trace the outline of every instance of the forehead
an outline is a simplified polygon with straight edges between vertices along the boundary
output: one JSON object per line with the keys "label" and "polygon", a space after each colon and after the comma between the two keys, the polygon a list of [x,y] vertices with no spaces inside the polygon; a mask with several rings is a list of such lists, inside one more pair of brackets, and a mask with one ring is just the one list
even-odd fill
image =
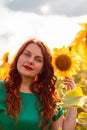
{"label": "forehead", "polygon": [[24,51],[27,51],[36,55],[41,55],[42,56],[43,55],[41,49],[37,44],[32,43],[30,44],[26,47]]}

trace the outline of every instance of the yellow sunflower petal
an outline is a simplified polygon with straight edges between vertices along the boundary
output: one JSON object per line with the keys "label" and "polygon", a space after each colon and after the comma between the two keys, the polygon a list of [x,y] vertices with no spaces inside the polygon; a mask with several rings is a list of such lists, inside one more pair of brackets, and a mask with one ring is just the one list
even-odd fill
{"label": "yellow sunflower petal", "polygon": [[82,60],[79,54],[72,50],[69,50],[68,46],[67,48],[63,47],[59,49],[56,48],[55,50],[54,48],[54,52],[52,56],[53,56],[53,60],[52,61],[55,73],[59,78],[63,78],[63,77],[67,76],[71,77],[76,74],[77,71],[80,70],[80,65]]}

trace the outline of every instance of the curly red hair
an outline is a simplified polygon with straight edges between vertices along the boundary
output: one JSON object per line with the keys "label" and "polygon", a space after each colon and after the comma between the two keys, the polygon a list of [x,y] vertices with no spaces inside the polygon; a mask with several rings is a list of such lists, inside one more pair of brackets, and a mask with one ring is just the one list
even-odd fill
{"label": "curly red hair", "polygon": [[19,50],[16,55],[15,58],[10,67],[9,78],[8,76],[5,80],[5,82],[7,89],[6,101],[7,103],[7,113],[14,117],[16,120],[18,117],[18,116],[19,111],[20,113],[22,100],[19,94],[20,84],[21,86],[21,80],[22,80],[20,75],[17,70],[17,62],[19,57],[23,52],[27,46],[27,45],[32,44],[37,44],[41,49],[44,59],[44,65],[43,70],[41,74],[38,74],[38,80],[36,80],[33,84],[32,89],[31,87],[32,92],[36,94],[39,98],[40,101],[42,105],[42,107],[40,111],[42,118],[46,120],[46,122],[43,128],[43,130],[46,130],[46,128],[48,124],[50,119],[52,118],[54,111],[56,103],[61,101],[58,95],[55,90],[56,90],[55,86],[57,79],[54,74],[54,70],[52,64],[52,57],[49,49],[48,48],[42,41],[34,39],[29,39],[31,40],[26,41]]}

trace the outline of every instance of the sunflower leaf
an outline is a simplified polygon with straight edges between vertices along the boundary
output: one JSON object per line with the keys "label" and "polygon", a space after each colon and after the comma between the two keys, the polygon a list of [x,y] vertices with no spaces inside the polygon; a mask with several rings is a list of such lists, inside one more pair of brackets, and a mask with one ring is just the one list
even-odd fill
{"label": "sunflower leaf", "polygon": [[81,124],[82,126],[87,127],[87,113],[83,112],[79,113],[78,116],[77,123]]}
{"label": "sunflower leaf", "polygon": [[80,106],[80,104],[79,104],[81,99],[84,95],[81,88],[79,87],[77,87],[69,91],[67,91],[63,99],[64,105],[64,107],[69,107],[73,105],[76,106]]}
{"label": "sunflower leaf", "polygon": [[64,107],[76,106],[79,106],[79,102],[81,98],[82,97],[66,97],[63,99]]}
{"label": "sunflower leaf", "polygon": [[84,95],[81,88],[80,87],[76,87],[71,90],[66,92],[65,97],[63,98],[70,97],[80,97],[84,96]]}

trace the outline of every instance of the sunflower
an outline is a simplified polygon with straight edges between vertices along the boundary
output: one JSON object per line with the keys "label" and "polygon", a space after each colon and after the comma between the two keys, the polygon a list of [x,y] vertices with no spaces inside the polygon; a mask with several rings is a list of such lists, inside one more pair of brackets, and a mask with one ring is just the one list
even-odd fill
{"label": "sunflower", "polygon": [[59,49],[57,48],[53,48],[52,58],[52,62],[54,69],[55,74],[57,77],[62,79],[63,78],[66,76],[71,77],[76,74],[76,72],[80,70],[80,65],[82,60],[79,54],[74,51],[69,49],[69,47],[65,48],[63,45],[63,47]]}
{"label": "sunflower", "polygon": [[7,75],[8,77],[9,69],[9,65],[8,60],[9,52],[8,52],[4,54],[2,61],[3,62],[1,66],[0,67],[0,79],[4,79]]}
{"label": "sunflower", "polygon": [[80,54],[80,55],[83,59],[83,63],[82,68],[83,70],[87,70],[87,23],[79,23],[79,25],[81,25],[83,27],[77,34],[75,38],[71,44],[72,47],[73,45],[73,48],[76,52]]}

